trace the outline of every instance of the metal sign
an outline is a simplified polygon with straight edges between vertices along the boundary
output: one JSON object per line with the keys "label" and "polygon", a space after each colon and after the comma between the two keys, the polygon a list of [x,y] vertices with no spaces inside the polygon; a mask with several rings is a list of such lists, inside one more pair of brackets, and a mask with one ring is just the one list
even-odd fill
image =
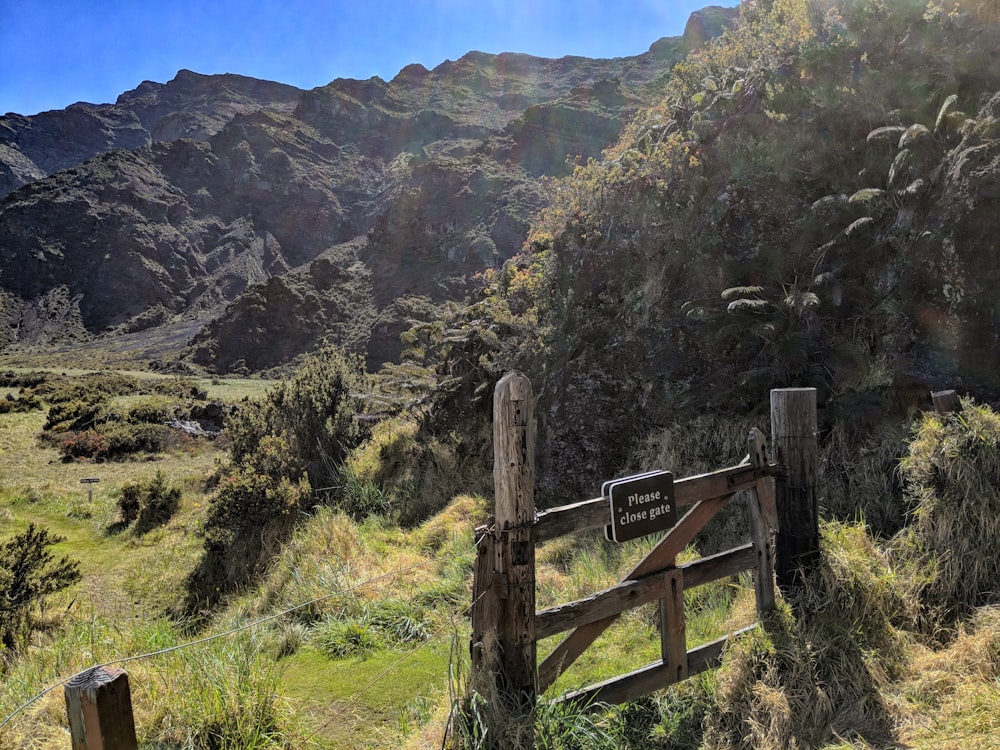
{"label": "metal sign", "polygon": [[100,482],[100,478],[81,478],[80,482],[85,484],[96,483]]}
{"label": "metal sign", "polygon": [[605,529],[605,538],[620,543],[672,528],[677,523],[677,513],[674,499],[673,474],[666,471],[653,471],[607,482],[602,487],[602,494],[609,499],[611,522]]}

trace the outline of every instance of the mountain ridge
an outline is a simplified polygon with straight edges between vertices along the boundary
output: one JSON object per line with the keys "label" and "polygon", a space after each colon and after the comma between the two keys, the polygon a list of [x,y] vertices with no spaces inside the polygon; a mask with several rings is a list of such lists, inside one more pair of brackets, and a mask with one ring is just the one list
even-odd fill
{"label": "mountain ridge", "polygon": [[[463,298],[475,273],[500,264],[521,248],[532,215],[545,203],[537,179],[562,174],[612,143],[631,112],[642,106],[691,41],[678,37],[659,40],[641,55],[605,60],[471,52],[433,68],[407,65],[392,79],[338,79],[309,91],[232,74],[205,76],[183,69],[166,85],[145,81],[109,105],[78,104],[58,112],[0,118],[0,206],[0,289],[4,294],[2,338],[9,347],[112,339],[139,331],[204,325],[186,356],[208,369],[259,369],[279,365],[325,340],[368,352],[371,366],[398,356],[406,323],[399,309]],[[267,345],[268,337],[295,325],[312,332],[294,347]],[[182,353],[164,350],[155,354],[170,359]],[[358,295],[369,288],[373,307]],[[279,282],[294,268],[300,274]],[[424,300],[396,305],[403,298]]]}

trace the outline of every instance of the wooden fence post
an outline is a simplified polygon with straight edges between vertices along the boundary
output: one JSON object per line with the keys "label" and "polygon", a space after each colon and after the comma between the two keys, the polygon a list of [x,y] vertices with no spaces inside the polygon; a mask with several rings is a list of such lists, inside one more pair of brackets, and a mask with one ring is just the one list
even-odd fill
{"label": "wooden fence post", "polygon": [[137,750],[137,742],[127,673],[121,669],[113,667],[96,667],[77,674],[65,685],[64,690],[70,729],[72,750]]}
{"label": "wooden fence post", "polygon": [[961,404],[958,396],[956,390],[946,390],[931,393],[932,400],[936,413],[943,415],[961,411]]}
{"label": "wooden fence post", "polygon": [[819,553],[818,504],[816,489],[818,462],[816,388],[790,388],[771,390],[771,425],[774,460],[783,470],[775,479],[775,493],[778,521],[775,550],[775,569],[778,586],[784,596],[790,597],[802,586],[801,573],[815,568],[818,563]]}
{"label": "wooden fence post", "polygon": [[521,372],[510,372],[498,382],[494,395],[494,474],[497,534],[495,575],[499,577],[501,617],[498,632],[501,667],[500,681],[505,693],[515,701],[517,710],[531,710],[537,695],[537,675],[535,629],[535,549],[534,530],[535,514],[534,493],[535,475],[534,462],[535,440],[534,407],[531,383]]}

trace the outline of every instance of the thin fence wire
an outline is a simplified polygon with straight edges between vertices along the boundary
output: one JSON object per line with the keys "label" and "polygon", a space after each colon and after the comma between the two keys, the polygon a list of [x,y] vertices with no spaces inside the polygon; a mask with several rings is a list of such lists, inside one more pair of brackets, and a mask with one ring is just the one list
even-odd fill
{"label": "thin fence wire", "polygon": [[[398,570],[388,572],[340,590],[300,603],[281,611],[220,633],[150,652],[116,659],[92,666],[80,673],[155,657],[227,637],[261,625],[315,604],[356,590],[389,578],[400,576],[430,565],[439,563],[440,559],[424,561]],[[70,681],[74,674],[47,687],[8,715],[0,724],[0,731],[17,716],[49,693]],[[448,559],[457,559],[460,553],[454,553]]]}

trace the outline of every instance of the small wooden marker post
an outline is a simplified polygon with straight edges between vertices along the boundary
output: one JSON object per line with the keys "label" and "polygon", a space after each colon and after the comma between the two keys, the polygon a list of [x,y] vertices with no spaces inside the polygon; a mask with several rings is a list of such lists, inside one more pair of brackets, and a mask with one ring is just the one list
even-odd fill
{"label": "small wooden marker post", "polygon": [[137,750],[137,742],[127,673],[123,669],[112,667],[96,667],[77,674],[65,686],[64,690],[70,729],[72,750]]}
{"label": "small wooden marker post", "polygon": [[92,502],[93,498],[93,485],[100,482],[100,478],[82,478],[80,482],[87,485],[88,495],[88,502]]}
{"label": "small wooden marker post", "polygon": [[510,372],[498,382],[494,395],[494,472],[497,535],[495,574],[499,591],[500,625],[497,632],[502,673],[498,677],[503,690],[515,703],[515,710],[530,711],[534,706],[537,694],[537,653],[535,637],[535,550],[534,529],[535,515],[534,494],[535,472],[534,462],[535,440],[534,406],[531,382],[522,372]]}
{"label": "small wooden marker post", "polygon": [[942,415],[961,411],[961,404],[955,390],[945,390],[931,393],[932,401],[937,414]]}
{"label": "small wooden marker post", "polygon": [[814,569],[818,563],[819,553],[818,501],[816,489],[818,470],[816,388],[790,388],[771,390],[771,427],[774,461],[786,471],[775,478],[775,497],[778,521],[775,550],[775,572],[778,586],[784,596],[791,598],[802,586],[801,571]]}

